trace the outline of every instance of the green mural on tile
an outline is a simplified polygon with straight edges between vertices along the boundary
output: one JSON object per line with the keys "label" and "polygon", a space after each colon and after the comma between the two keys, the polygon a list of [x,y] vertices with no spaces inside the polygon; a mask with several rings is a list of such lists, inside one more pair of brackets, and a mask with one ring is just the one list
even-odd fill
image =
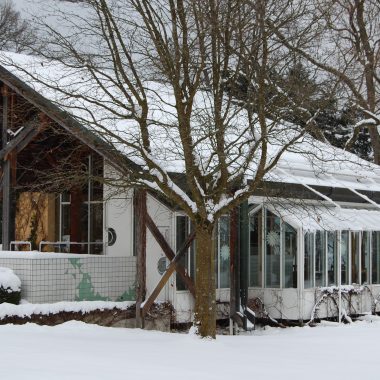
{"label": "green mural on tile", "polygon": [[82,259],[78,258],[70,258],[68,259],[71,264],[74,268],[76,268],[80,270],[82,265],[84,265],[79,261]]}
{"label": "green mural on tile", "polygon": [[90,301],[100,300],[105,301],[109,301],[111,300],[107,297],[101,296],[102,295],[97,292],[95,294],[95,290],[94,287],[92,283],[91,276],[87,273],[82,273],[81,271],[82,277],[82,278],[78,286],[77,287],[78,291],[78,295],[76,297],[76,301],[85,301],[83,300]]}
{"label": "green mural on tile", "polygon": [[[77,290],[75,297],[75,301],[113,301],[108,297],[103,295],[96,291],[90,274],[82,270],[83,264],[80,258],[70,258],[69,261],[75,272],[73,273],[68,270],[65,271],[65,274],[71,275],[75,279],[78,277],[80,279],[79,283],[76,288]],[[135,290],[135,284],[130,287],[122,294],[115,300],[119,302],[124,301],[133,301],[136,299]]]}
{"label": "green mural on tile", "polygon": [[118,297],[116,301],[118,302],[127,301],[135,301],[136,299],[136,292],[135,285],[131,286],[133,287],[129,287],[129,289],[122,294],[122,295]]}

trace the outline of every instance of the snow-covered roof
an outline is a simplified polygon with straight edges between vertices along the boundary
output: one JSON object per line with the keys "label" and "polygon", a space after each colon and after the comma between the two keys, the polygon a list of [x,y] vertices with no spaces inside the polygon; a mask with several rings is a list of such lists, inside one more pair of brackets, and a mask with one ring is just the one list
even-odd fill
{"label": "snow-covered roof", "polygon": [[[144,162],[132,146],[126,146],[123,141],[139,143],[139,131],[134,120],[122,117],[125,111],[118,108],[117,101],[123,101],[123,95],[110,85],[109,90],[116,103],[102,92],[97,93],[92,79],[83,71],[66,67],[61,63],[30,56],[2,52],[0,56],[0,65],[13,75],[61,109],[67,112],[84,126],[104,140],[110,143],[136,164],[144,166]],[[350,153],[318,141],[307,135],[297,141],[282,157],[274,169],[266,175],[265,180],[277,182],[349,188],[360,190],[380,191],[380,168],[376,165],[369,163]],[[153,82],[146,82],[147,93],[150,101],[150,131],[152,135],[152,156],[168,171],[181,172],[185,169],[182,150],[178,143],[178,128],[173,127],[176,121],[175,106],[170,88],[161,83]],[[270,136],[268,163],[283,146],[285,138],[294,133],[294,126],[284,125],[280,133]],[[201,92],[196,98],[197,110],[194,121],[194,132],[202,134],[204,127],[200,121],[205,119],[207,115],[201,111],[207,107],[209,94]],[[197,150],[200,167],[211,160],[207,144],[199,144]],[[238,147],[244,151],[245,134],[236,134],[232,126],[227,140],[240,138],[242,142]],[[243,130],[245,116],[238,112],[233,115],[236,125]],[[121,113],[120,117],[107,113],[101,103],[106,104],[113,109]],[[231,163],[236,162],[237,150],[230,149]],[[252,162],[251,172],[254,176],[256,162]],[[87,97],[95,101],[88,102],[80,98]],[[105,130],[112,131],[108,135]]]}
{"label": "snow-covered roof", "polygon": [[282,220],[296,228],[302,228],[309,231],[324,230],[331,231],[340,230],[363,231],[380,231],[380,210],[356,208],[330,207],[332,206],[318,204],[314,205],[298,204],[283,204],[273,204],[267,205],[267,208],[282,218]]}

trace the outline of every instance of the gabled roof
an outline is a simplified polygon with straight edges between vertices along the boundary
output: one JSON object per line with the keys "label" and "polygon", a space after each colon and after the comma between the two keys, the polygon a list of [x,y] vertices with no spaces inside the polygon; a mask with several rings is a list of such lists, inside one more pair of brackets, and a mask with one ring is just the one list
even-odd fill
{"label": "gabled roof", "polygon": [[[85,102],[80,95],[88,95],[99,102],[106,102],[112,107],[118,107],[109,97],[105,97],[103,92],[97,96],[90,78],[81,70],[68,68],[59,63],[35,57],[11,53],[0,53],[0,79],[15,91],[20,94],[55,121],[116,165],[121,153],[136,170],[145,165],[133,150],[125,147],[121,141],[137,136],[136,126],[132,120],[123,117],[117,118],[107,113],[95,102]],[[380,191],[380,168],[352,154],[316,140],[306,135],[294,145],[283,155],[278,164],[264,179],[269,181],[322,186],[350,188],[358,190]],[[165,164],[168,171],[181,173],[184,169],[183,154],[175,143],[178,139],[177,128],[169,129],[160,128],[163,122],[167,125],[175,122],[175,106],[169,87],[156,82],[146,82],[153,106],[150,110],[151,128],[155,135],[153,151],[157,160]],[[270,141],[268,161],[283,145],[283,140],[274,136]],[[198,101],[201,109],[203,103],[207,108],[208,94],[200,94]],[[292,127],[284,125],[282,131],[282,137],[292,133]],[[199,153],[201,158],[208,156],[207,146],[201,146]],[[236,114],[236,125],[244,125],[244,116]],[[112,93],[116,100],[122,101],[121,94]],[[112,134],[106,135],[103,128],[111,130]],[[199,125],[195,124],[195,130],[200,131]],[[256,169],[253,163],[252,172]],[[110,85],[110,92],[114,90]],[[59,87],[60,91],[55,90]]]}
{"label": "gabled roof", "polygon": [[[115,151],[111,144],[109,145],[95,134],[85,127],[69,112],[55,104],[48,97],[44,96],[33,86],[31,82],[26,81],[13,73],[12,71],[0,64],[0,81],[27,100],[44,113],[52,120],[62,127],[68,132],[72,134],[82,142],[111,162],[117,168],[117,164],[120,159],[120,153]],[[140,170],[140,167],[131,161],[127,160],[131,169]],[[10,53],[14,56],[27,57],[19,54]],[[9,54],[7,53],[0,53],[1,54]]]}

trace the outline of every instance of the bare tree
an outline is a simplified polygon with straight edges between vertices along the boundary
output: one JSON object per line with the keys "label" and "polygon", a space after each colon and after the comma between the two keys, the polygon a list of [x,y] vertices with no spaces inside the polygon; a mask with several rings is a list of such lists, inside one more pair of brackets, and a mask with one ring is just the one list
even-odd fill
{"label": "bare tree", "polygon": [[0,50],[20,52],[30,50],[29,48],[35,41],[32,31],[27,21],[22,19],[19,12],[15,10],[13,3],[9,0],[7,0],[0,5]]}
{"label": "bare tree", "polygon": [[[192,220],[196,234],[196,294],[195,321],[200,335],[215,337],[216,330],[215,271],[214,231],[219,217],[228,213],[251,196],[287,149],[302,150],[300,142],[313,124],[313,116],[303,109],[305,129],[282,123],[290,108],[300,108],[276,79],[278,74],[285,70],[293,55],[281,49],[266,21],[269,17],[274,25],[291,25],[298,16],[295,10],[288,12],[288,1],[200,0],[132,0],[124,1],[88,0],[83,14],[60,14],[61,20],[68,26],[63,33],[42,19],[39,26],[47,37],[40,64],[27,69],[15,60],[13,64],[21,75],[48,91],[57,104],[71,113],[84,125],[106,141],[113,151],[121,152],[135,164],[134,168],[120,160],[114,182],[125,187],[137,186],[152,190],[179,206]],[[186,186],[181,188],[173,179],[170,172],[182,172],[186,180]]]}
{"label": "bare tree", "polygon": [[[358,139],[360,128],[368,128],[374,155],[374,162],[380,164],[380,138],[378,129],[380,125],[380,5],[377,0],[313,0],[304,3],[308,10],[298,21],[298,26],[291,30],[286,25],[276,26],[269,16],[267,23],[276,34],[279,40],[284,46],[316,67],[321,70],[321,75],[328,75],[336,84],[340,97],[353,104],[362,118],[354,127],[352,137],[347,143],[348,148]],[[294,32],[299,28],[303,29],[301,34]],[[289,1],[295,6],[297,2]]]}

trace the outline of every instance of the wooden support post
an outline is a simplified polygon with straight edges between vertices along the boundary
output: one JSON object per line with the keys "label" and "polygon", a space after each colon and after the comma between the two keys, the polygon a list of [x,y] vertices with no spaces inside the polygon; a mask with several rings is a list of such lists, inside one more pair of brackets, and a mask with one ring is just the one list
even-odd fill
{"label": "wooden support post", "polygon": [[174,272],[177,264],[179,263],[183,256],[187,253],[188,249],[193,241],[195,237],[195,231],[193,231],[188,237],[182,246],[178,251],[176,255],[167,268],[165,272],[161,278],[159,282],[145,303],[142,309],[142,317],[144,318],[157,297],[163,288],[166,283]]}
{"label": "wooden support post", "polygon": [[3,148],[7,145],[8,139],[8,131],[7,133],[8,127],[9,103],[9,98],[8,100],[9,92],[8,87],[4,85],[1,89],[2,101],[2,114],[1,121],[2,125],[1,132],[1,147]]}
{"label": "wooden support post", "polygon": [[12,152],[9,157],[11,174],[11,184],[12,188],[16,187],[17,183],[17,154],[16,152]]}
{"label": "wooden support post", "polygon": [[146,204],[146,190],[136,190],[134,196],[134,212],[135,234],[135,251],[137,258],[136,288],[136,327],[144,327],[144,322],[141,316],[141,304],[144,302],[146,294],[146,217],[147,213]]}
{"label": "wooden support post", "polygon": [[[11,191],[10,187],[11,183],[11,167],[10,163],[8,159],[2,161],[3,170],[2,213],[2,250],[9,250],[11,237],[10,238],[11,200]],[[9,112],[8,107],[8,100],[9,94],[7,86],[3,86],[2,91],[2,119],[1,117],[2,125],[2,150],[6,147],[8,139],[8,116]]]}
{"label": "wooden support post", "polygon": [[10,250],[10,243],[11,239],[10,234],[11,204],[10,183],[10,165],[9,161],[3,161],[3,176],[2,209],[2,250]]}
{"label": "wooden support post", "polygon": [[[151,218],[147,212],[146,217],[146,224],[152,234],[160,246],[167,258],[172,261],[176,256],[164,237],[161,233],[156,225]],[[193,281],[187,273],[185,269],[180,263],[176,262],[175,267],[176,272],[181,276],[184,282],[191,294],[195,297],[195,287]]]}

